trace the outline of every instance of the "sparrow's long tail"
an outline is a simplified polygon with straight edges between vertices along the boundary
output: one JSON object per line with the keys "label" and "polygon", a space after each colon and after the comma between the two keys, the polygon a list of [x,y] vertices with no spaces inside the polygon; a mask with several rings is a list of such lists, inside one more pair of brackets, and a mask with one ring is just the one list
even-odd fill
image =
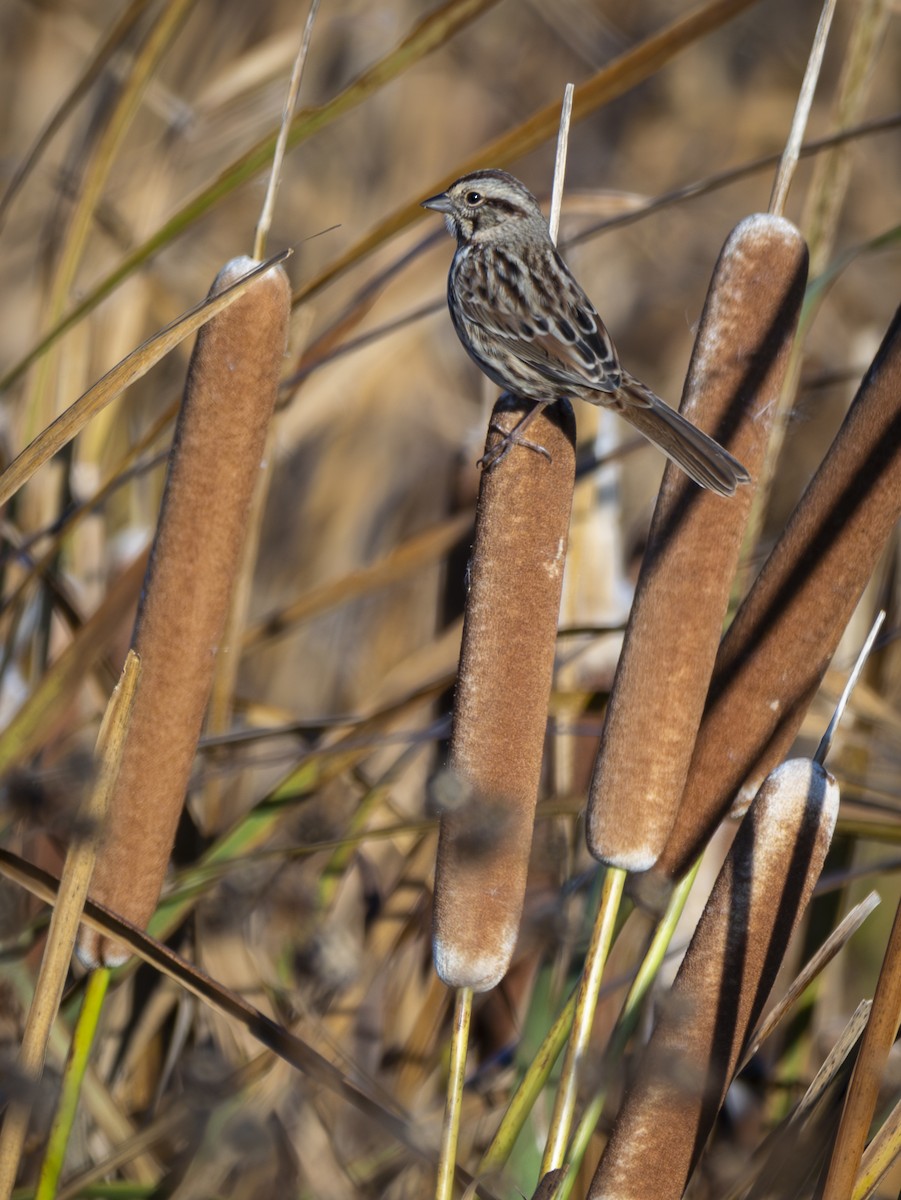
{"label": "sparrow's long tail", "polygon": [[624,373],[623,381],[618,395],[624,402],[616,407],[621,416],[672,460],[699,485],[724,496],[733,496],[738,485],[750,481],[748,470],[713,439],[700,430],[678,412],[670,407],[643,384]]}

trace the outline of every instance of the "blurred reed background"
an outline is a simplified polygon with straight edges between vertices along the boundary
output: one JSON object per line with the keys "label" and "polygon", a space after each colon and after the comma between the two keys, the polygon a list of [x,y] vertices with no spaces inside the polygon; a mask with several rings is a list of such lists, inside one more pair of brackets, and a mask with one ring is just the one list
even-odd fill
{"label": "blurred reed background", "polygon": [[[247,593],[235,688],[201,747],[166,894],[188,902],[164,930],[176,949],[414,1118],[434,1146],[444,1101],[443,1057],[451,1006],[430,964],[430,893],[437,831],[426,788],[447,738],[479,457],[493,393],[456,343],[443,298],[452,245],[431,214],[417,215],[365,254],[353,252],[367,233],[459,174],[464,164],[506,165],[547,203],[556,132],[501,164],[480,151],[684,13],[672,0],[475,3],[453,29],[461,4],[322,0],[301,91],[300,110],[324,109],[429,16],[442,12],[432,49],[377,80],[288,152],[268,249],[296,248],[287,268],[296,293],[284,377],[260,498],[259,531],[238,583]],[[278,124],[305,11],[285,2],[7,3],[0,8],[0,187],[7,188],[54,113],[85,84],[0,214],[0,456],[4,468],[40,430],[123,356],[205,295],[224,261],[250,252],[267,173],[231,171]],[[819,13],[816,3],[759,0],[572,126],[560,243],[605,320],[630,371],[677,404],[709,277],[725,236],[744,215],[767,210],[773,164],[639,216],[644,202],[782,151]],[[144,553],[153,535],[191,342],[185,342],[102,412],[18,494],[3,516],[1,725],[43,694],[34,735],[5,755],[5,846],[58,873],[103,711],[129,642]],[[109,1174],[123,1195],[356,1197],[429,1195],[430,1168],[273,1055],[248,1079],[239,1071],[261,1051],[249,1035],[144,968],[125,972],[111,994],[63,1178],[73,1178],[181,1103],[183,1118]],[[608,415],[577,411],[581,457],[629,451],[579,476],[561,625],[582,631],[562,639],[523,931],[511,975],[477,1006],[460,1162],[474,1168],[507,1098],[524,1031],[538,1037],[577,956],[592,872],[580,816],[622,628],[664,461]],[[800,1034],[772,1053],[741,1114],[721,1129],[692,1195],[717,1197],[811,1073],[876,975],[896,896],[899,697],[897,541],[888,551],[801,737],[812,749],[877,605],[888,607],[887,636],[830,760],[844,801],[833,870],[862,874],[887,901],[824,981]],[[746,586],[824,455],[898,305],[901,162],[897,128],[852,139],[836,232],[814,248],[811,278],[830,277],[804,320],[800,386],[741,574]],[[868,5],[885,19],[852,112],[836,110],[860,4],[847,2],[837,12],[806,140],[901,111],[898,14]],[[47,913],[5,880],[0,911],[3,1054],[15,1057]],[[785,213],[810,237],[814,198],[842,190],[815,180],[815,157],[802,160]],[[101,630],[80,674],[55,688],[50,668],[99,611]],[[20,1182],[29,1196],[50,1110],[38,1102]],[[101,284],[109,293],[26,366],[31,350]],[[226,867],[192,871],[227,830],[237,831]],[[121,282],[106,282],[162,229],[158,243]],[[65,1054],[61,1033],[47,1060],[51,1086]],[[534,1150],[512,1178],[534,1187]],[[195,212],[188,205],[220,182],[219,195]],[[97,50],[123,21],[103,62]],[[171,22],[154,57],[147,46]]]}

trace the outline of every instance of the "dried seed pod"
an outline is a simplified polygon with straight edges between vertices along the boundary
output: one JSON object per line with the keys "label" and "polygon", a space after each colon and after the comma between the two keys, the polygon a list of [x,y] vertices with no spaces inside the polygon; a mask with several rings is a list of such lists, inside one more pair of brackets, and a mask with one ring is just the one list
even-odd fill
{"label": "dried seed pod", "polygon": [[[200,330],[189,369],[184,400],[177,425],[159,521],[132,640],[142,662],[142,679],[132,714],[106,832],[93,877],[90,896],[144,928],[157,904],[188,782],[211,683],[215,657],[225,623],[250,501],[264,450],[267,428],[274,407],[290,312],[290,286],[282,268],[267,271],[242,297]],[[86,965],[115,965],[128,956],[116,943],[85,929],[78,950]],[[251,259],[233,259],[217,276],[212,291],[219,291],[257,264]]]}
{"label": "dried seed pod", "polygon": [[[754,493],[753,482],[727,500],[697,488],[673,465],[664,476],[613,686],[591,787],[587,829],[589,850],[601,861],[629,871],[645,871],[655,863],[671,830],[684,786],[711,676],[740,547]],[[728,238],[717,264],[706,301],[686,383],[681,411],[700,427],[726,436],[728,448],[747,468],[755,482],[763,462],[772,419],[787,365],[806,283],[807,253],[803,238],[791,223],[779,217],[758,214],[742,221]]]}
{"label": "dried seed pod", "polygon": [[641,899],[650,903],[689,868],[736,797],[745,803],[768,770],[787,753],[844,630],[901,513],[901,313],[899,309],[833,443],[722,641],[680,808],[667,845],[654,870],[632,887]]}
{"label": "dried seed pod", "polygon": [[590,1200],[679,1200],[706,1141],[749,1036],[761,1014],[794,929],[804,911],[828,850],[838,810],[839,792],[834,778],[814,761],[799,758],[780,765],[764,783],[743,822],[720,873],[619,1114],[588,1194]]}
{"label": "dried seed pod", "polygon": [[[485,991],[502,979],[514,950],[522,907],[542,758],[575,469],[575,428],[571,406],[561,403],[544,409],[530,426],[530,438],[547,449],[550,459],[524,448],[516,448],[482,476],[456,697],[448,777],[451,785],[441,818],[436,872],[433,945],[436,970],[447,985]],[[522,402],[500,400],[493,418],[510,429],[526,410]],[[489,449],[499,435],[491,433]]]}

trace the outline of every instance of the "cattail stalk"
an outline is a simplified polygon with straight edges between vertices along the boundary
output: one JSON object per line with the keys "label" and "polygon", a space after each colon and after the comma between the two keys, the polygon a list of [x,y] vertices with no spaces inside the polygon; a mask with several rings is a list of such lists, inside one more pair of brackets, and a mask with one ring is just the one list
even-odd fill
{"label": "cattail stalk", "polygon": [[748,1036],[762,1012],[790,938],[806,906],[827,852],[838,810],[839,794],[835,780],[813,760],[792,760],[779,766],[766,780],[744,820],[721,871],[624,1102],[588,1194],[590,1200],[680,1200],[724,1098]]}
{"label": "cattail stalk", "polygon": [[[482,474],[455,706],[447,791],[452,793],[441,816],[436,872],[433,945],[436,970],[447,985],[485,991],[504,977],[515,946],[521,914],[542,759],[575,468],[574,421],[569,404],[545,407],[530,427],[530,437],[549,451],[550,460],[526,448],[515,447],[499,466]],[[500,400],[491,424],[511,428],[528,408],[521,402]],[[489,449],[502,434],[490,434]]]}
{"label": "cattail stalk", "polygon": [[[290,287],[282,269],[267,271],[240,299],[201,330],[192,359],[176,432],[160,517],[132,642],[143,663],[143,684],[134,711],[104,841],[92,885],[92,897],[143,928],[154,911],[161,890],[187,786],[225,622],[253,489],[257,478],[276,394],[290,308]],[[80,941],[80,955],[88,965],[116,965],[127,956],[122,947],[87,930]],[[254,266],[252,259],[235,259],[221,271],[212,289],[217,291]]]}
{"label": "cattail stalk", "polygon": [[762,778],[786,755],[850,618],[901,513],[901,313],[899,309],[838,434],[721,643],[682,801],[668,843],[653,871],[639,883],[641,896],[649,902],[689,868],[736,797],[747,803]]}
{"label": "cattail stalk", "polygon": [[[646,871],[656,861],[670,832],[683,791],[720,638],[735,569],[755,489],[752,481],[727,500],[701,491],[671,464],[664,475],[613,687],[591,786],[587,830],[589,849],[600,861],[631,871]],[[806,280],[806,247],[796,228],[783,218],[760,215],[744,219],[729,236],[714,271],[683,395],[681,411],[696,424],[719,435],[756,481],[764,460],[771,419],[789,358]]]}
{"label": "cattail stalk", "polygon": [[455,1001],[451,1057],[448,1086],[435,1193],[436,1200],[453,1200],[456,1157],[465,1079],[465,1070],[473,995],[472,990],[464,987],[457,990]]}

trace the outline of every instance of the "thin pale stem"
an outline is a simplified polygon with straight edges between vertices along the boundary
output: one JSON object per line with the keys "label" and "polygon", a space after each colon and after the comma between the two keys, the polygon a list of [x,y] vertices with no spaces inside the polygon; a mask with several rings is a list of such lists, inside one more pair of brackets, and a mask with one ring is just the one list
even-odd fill
{"label": "thin pale stem", "polygon": [[871,652],[877,636],[886,616],[885,610],[880,610],[872,626],[837,704],[832,717],[814,756],[814,760],[822,766],[829,751],[832,739],[839,724],[868,657]]}
{"label": "thin pale stem", "polygon": [[797,163],[822,63],[829,32],[836,5],[836,0],[825,0],[798,98],[791,128],[774,183],[768,210],[772,215],[782,215]]}
{"label": "thin pale stem", "polygon": [[627,873],[617,868],[608,868],[605,875],[600,901],[577,997],[572,1030],[565,1055],[540,1174],[546,1173],[563,1165],[575,1107],[579,1068],[588,1048],[602,975],[612,940],[613,932]]}
{"label": "thin pale stem", "polygon": [[[606,1058],[612,1065],[621,1057],[629,1039],[634,1032],[642,1004],[661,966],[695,880],[700,864],[700,858],[693,868],[677,885],[630,988],[611,1038]],[[607,1095],[606,1088],[602,1085],[591,1099],[578,1123],[570,1144],[568,1158],[570,1170],[560,1185],[555,1200],[568,1200],[578,1177],[578,1171],[603,1110]]]}
{"label": "thin pale stem", "polygon": [[258,260],[263,257],[267,238],[271,225],[276,197],[293,116],[295,110],[315,19],[319,6],[319,0],[311,0],[300,46],[294,64],[281,124],[276,142],[266,194],[255,232],[253,257]]}
{"label": "thin pale stem", "polygon": [[459,988],[456,993],[448,1085],[436,1185],[436,1200],[452,1200],[463,1091],[473,993],[471,988]]}
{"label": "thin pale stem", "polygon": [[[556,244],[558,235],[564,185],[569,133],[572,111],[574,84],[568,83],[565,88],[558,135],[549,222],[550,239]],[[480,459],[478,465],[486,469],[501,460],[513,445],[522,440],[521,435],[542,410],[542,405],[537,403],[502,440]],[[531,444],[531,448],[541,453],[547,453],[541,447]]]}
{"label": "thin pale stem", "polygon": [[608,1056],[615,1059],[621,1056],[629,1039],[635,1031],[642,1004],[659,971],[669,947],[700,867],[700,858],[678,884],[671,895],[666,911],[656,929],[650,945],[637,973],[624,1003],[611,1039]]}
{"label": "thin pale stem", "polygon": [[497,1130],[479,1164],[477,1172],[478,1176],[485,1176],[501,1169],[510,1156],[515,1142],[527,1118],[546,1083],[571,1030],[578,992],[573,991],[560,1014],[547,1034],[512,1098]]}
{"label": "thin pale stem", "polygon": [[[578,992],[574,991],[546,1036],[511,1100],[494,1136],[479,1164],[477,1173],[481,1176],[500,1170],[507,1160],[528,1115],[545,1085],[572,1028]],[[641,1004],[663,960],[698,870],[700,860],[674,890],[666,912],[657,929],[624,1003],[607,1052],[607,1058],[614,1062],[621,1054],[636,1025]],[[579,1129],[585,1128],[589,1138],[601,1111],[592,1107],[580,1122]],[[576,1181],[572,1171],[561,1186],[560,1200],[567,1195]],[[573,1140],[573,1147],[577,1146],[580,1135],[578,1131]],[[575,1166],[576,1158],[571,1155],[571,1163]],[[604,1093],[599,1098],[602,1107]]]}
{"label": "thin pale stem", "polygon": [[568,148],[568,138],[571,119],[574,88],[573,83],[568,83],[565,88],[557,144],[549,224],[551,240],[556,244],[558,236]]}

